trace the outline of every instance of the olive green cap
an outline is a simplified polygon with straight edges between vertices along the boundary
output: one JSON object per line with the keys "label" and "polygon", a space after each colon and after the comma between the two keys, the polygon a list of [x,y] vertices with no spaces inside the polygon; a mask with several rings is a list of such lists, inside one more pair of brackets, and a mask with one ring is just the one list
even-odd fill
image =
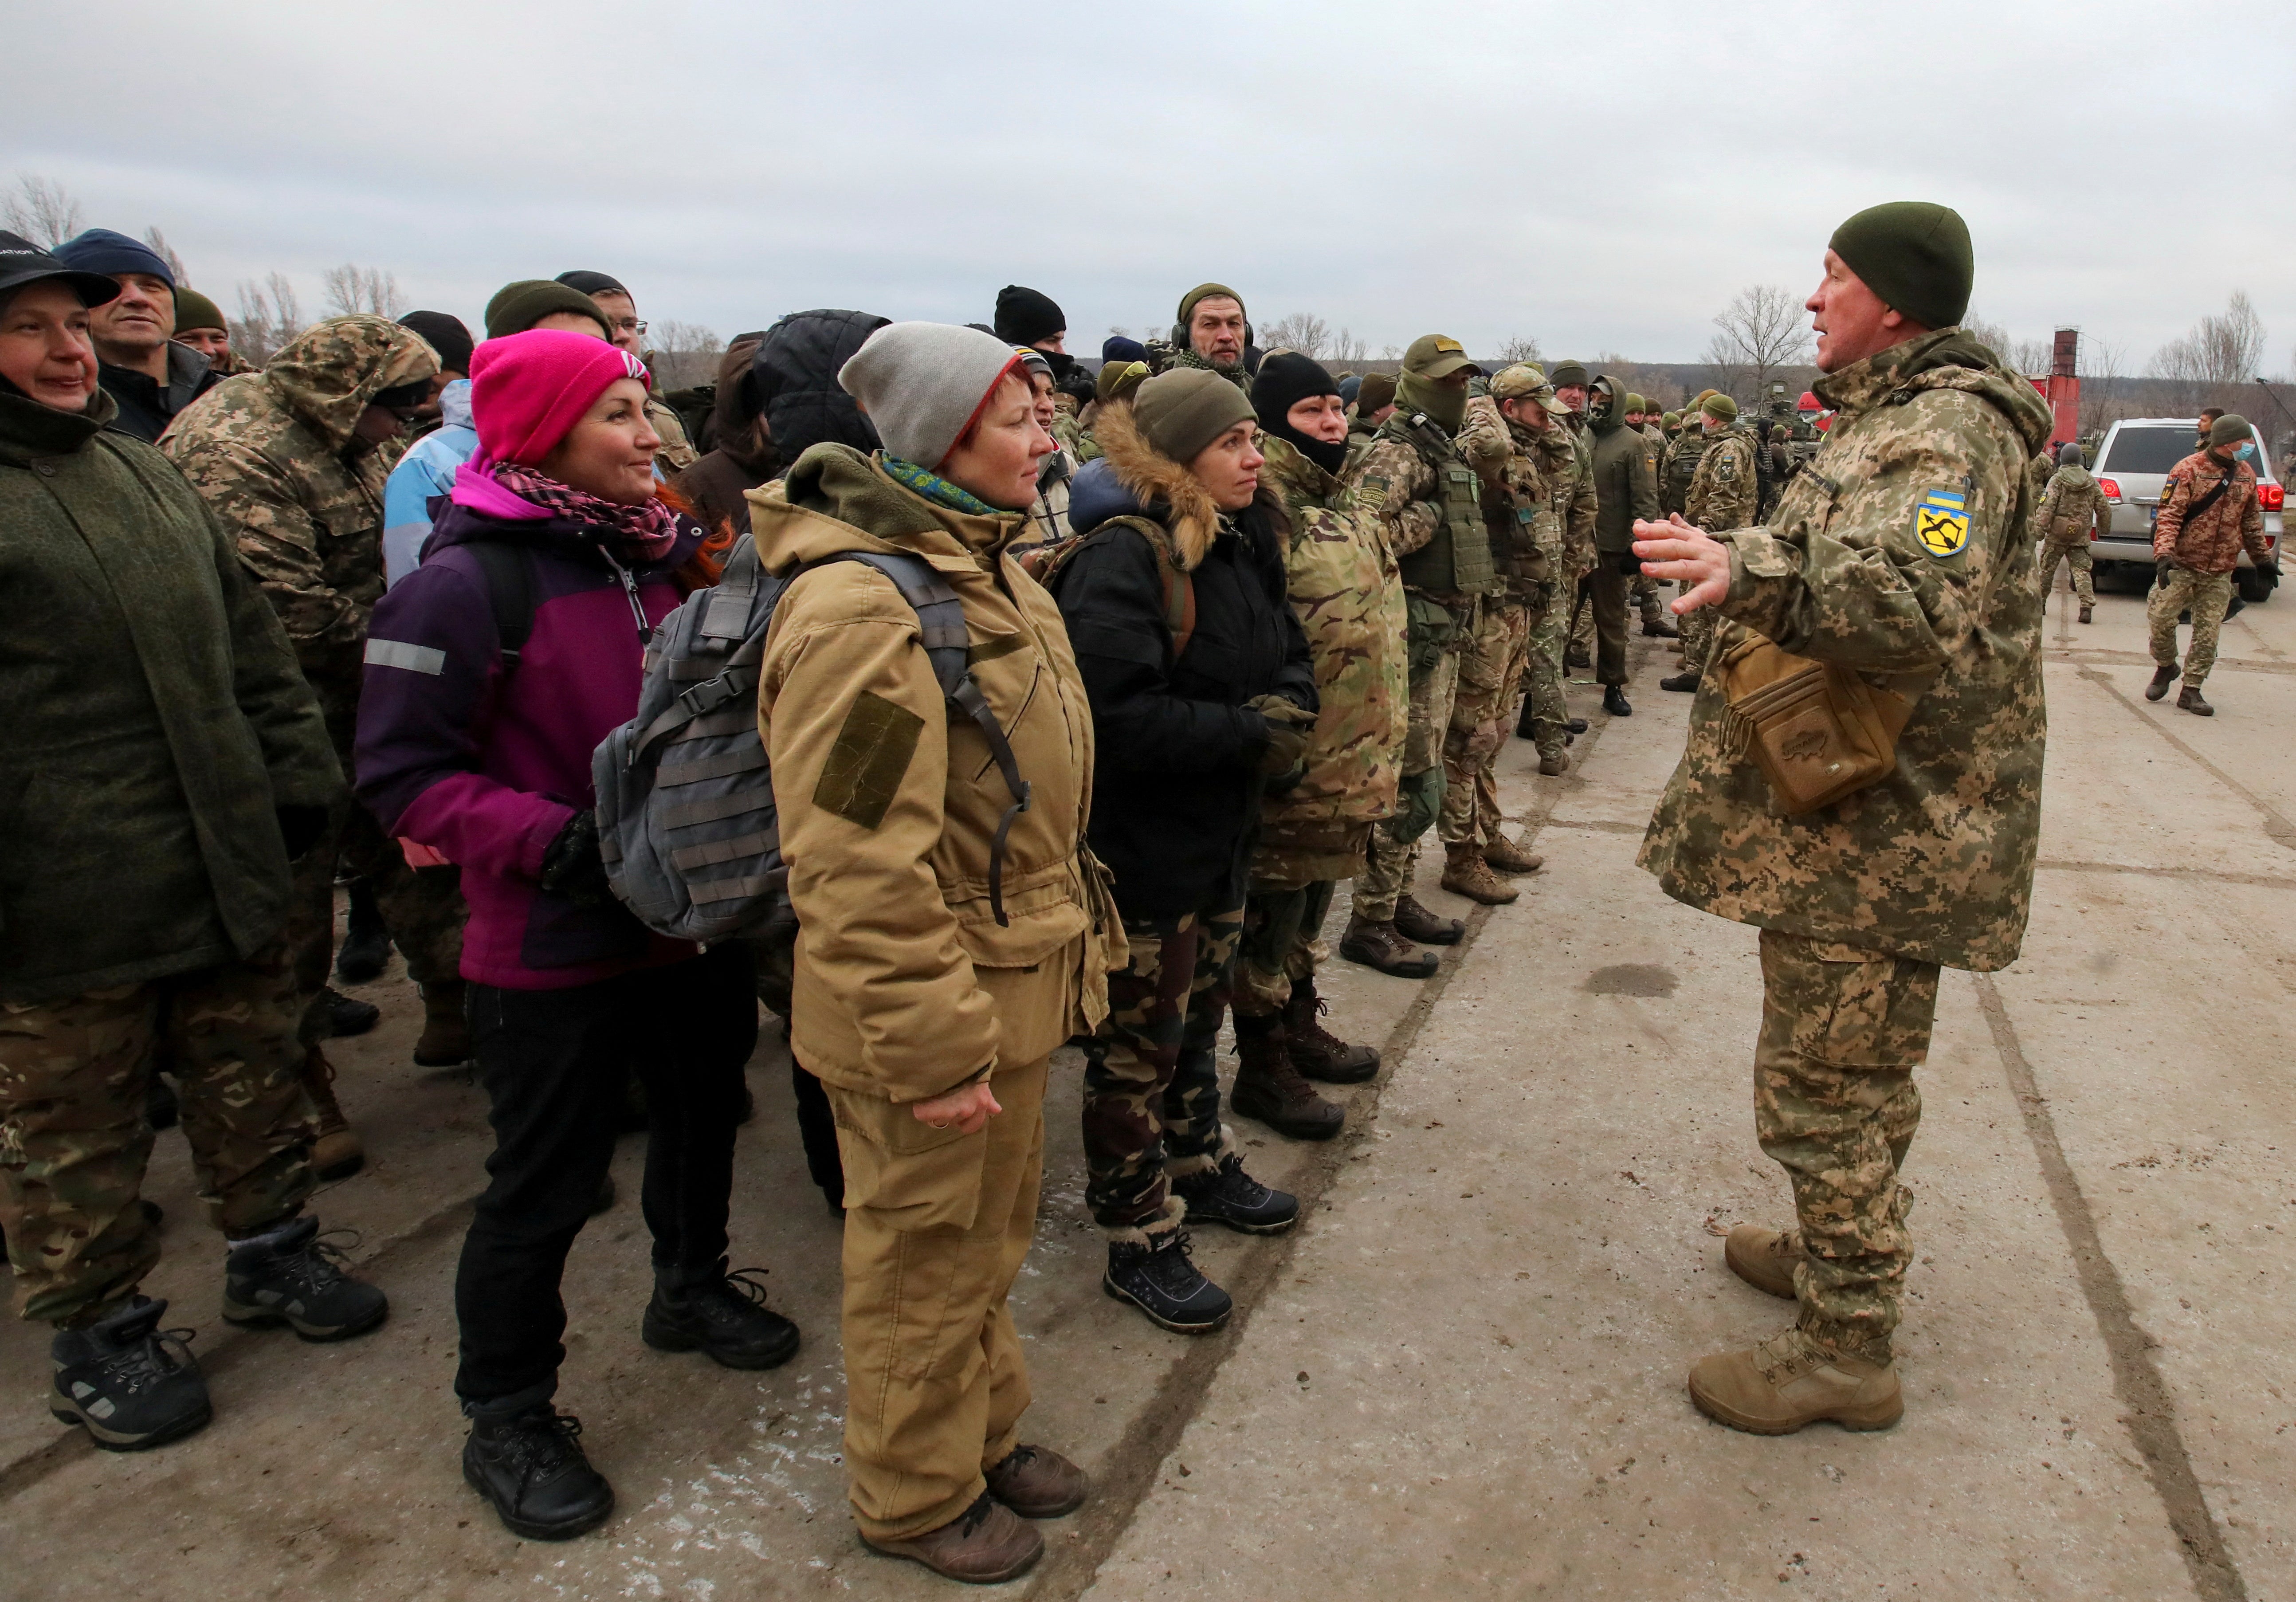
{"label": "olive green cap", "polygon": [[175,329],[178,333],[193,330],[208,329],[228,332],[228,325],[220,309],[213,300],[188,286],[178,285],[174,293],[176,315]]}
{"label": "olive green cap", "polygon": [[1900,201],[1874,206],[1853,216],[1836,228],[1828,246],[1888,307],[1931,329],[1957,325],[1966,313],[1973,281],[1973,252],[1966,224],[1956,210],[1932,202]]}
{"label": "olive green cap", "polygon": [[488,301],[484,321],[488,339],[498,338],[529,331],[548,315],[568,313],[589,316],[598,324],[602,337],[610,338],[612,332],[605,314],[588,295],[552,280],[524,280],[507,284]]}
{"label": "olive green cap", "polygon": [[1573,359],[1566,359],[1551,369],[1549,375],[1550,381],[1557,387],[1586,387],[1589,382],[1587,371],[1583,364]]}
{"label": "olive green cap", "polygon": [[1700,403],[1700,410],[1725,423],[1734,422],[1740,414],[1736,403],[1728,395],[1710,391]]}
{"label": "olive green cap", "polygon": [[1495,399],[1536,398],[1550,413],[1565,414],[1569,409],[1555,398],[1554,390],[1542,370],[1534,365],[1518,364],[1505,368],[1489,381],[1488,394]]}
{"label": "olive green cap", "polygon": [[1366,415],[1395,404],[1395,381],[1393,375],[1379,373],[1371,373],[1365,375],[1358,389],[1357,403],[1358,415]]}
{"label": "olive green cap", "polygon": [[1095,380],[1095,398],[1103,404],[1127,397],[1151,374],[1145,362],[1105,362]]}
{"label": "olive green cap", "polygon": [[1184,328],[1188,325],[1198,303],[1206,299],[1224,297],[1236,300],[1240,309],[1244,309],[1244,301],[1232,288],[1218,283],[1206,283],[1193,289],[1181,299],[1176,321]]}
{"label": "olive green cap", "polygon": [[1628,412],[1638,414],[1645,413],[1651,409],[1644,397],[1637,393],[1629,392],[1625,398],[1624,409]]}
{"label": "olive green cap", "polygon": [[2228,413],[2217,418],[2208,431],[2208,443],[2211,447],[2244,441],[2253,437],[2253,429],[2246,419],[2236,414]]}
{"label": "olive green cap", "polygon": [[1462,372],[1475,374],[1483,371],[1464,354],[1464,349],[1458,341],[1444,335],[1428,334],[1414,340],[1406,350],[1402,365],[1403,372],[1439,380]]}
{"label": "olive green cap", "polygon": [[1662,427],[1669,429],[1679,428],[1682,420],[1680,414],[1675,411],[1667,411],[1662,415]]}

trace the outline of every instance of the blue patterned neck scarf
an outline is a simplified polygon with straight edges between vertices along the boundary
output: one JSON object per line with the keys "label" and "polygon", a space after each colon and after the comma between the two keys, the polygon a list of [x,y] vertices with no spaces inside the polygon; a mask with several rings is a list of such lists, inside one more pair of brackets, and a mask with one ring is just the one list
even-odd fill
{"label": "blue patterned neck scarf", "polygon": [[1007,516],[964,489],[913,463],[881,454],[880,462],[889,476],[930,501],[962,514],[989,517]]}

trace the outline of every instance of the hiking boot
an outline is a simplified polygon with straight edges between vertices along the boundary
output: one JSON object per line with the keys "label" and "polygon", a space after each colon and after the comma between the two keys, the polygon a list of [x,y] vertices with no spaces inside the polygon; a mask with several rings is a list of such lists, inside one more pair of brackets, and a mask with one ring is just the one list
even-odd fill
{"label": "hiking boot", "polygon": [[2203,697],[2199,686],[2188,683],[2179,693],[2177,704],[2179,709],[2205,717],[2212,716],[2215,709]]}
{"label": "hiking boot", "polygon": [[1609,716],[1624,718],[1632,715],[1632,708],[1620,686],[1604,686],[1603,704],[1603,710]]}
{"label": "hiking boot", "polygon": [[1246,1234],[1275,1234],[1289,1229],[1297,1220],[1299,1207],[1296,1196],[1263,1186],[1242,1171],[1241,1157],[1230,1153],[1215,1169],[1172,1179],[1169,1189],[1185,1202],[1189,1220],[1217,1223]]}
{"label": "hiking boot", "polygon": [[1725,1254],[1726,1266],[1740,1278],[1759,1290],[1788,1300],[1795,1299],[1794,1269],[1805,1257],[1799,1230],[1777,1231],[1743,1223],[1732,1228],[1726,1239]]}
{"label": "hiking boot", "polygon": [[1037,1519],[1060,1517],[1077,1509],[1086,1500],[1090,1484],[1084,1472],[1063,1456],[1046,1447],[1018,1445],[996,1465],[985,1471],[988,1494],[1021,1518]]}
{"label": "hiking boot", "polygon": [[1518,899],[1520,891],[1494,875],[1485,861],[1482,850],[1472,842],[1449,843],[1446,849],[1446,867],[1440,881],[1442,888],[1487,906],[1506,905]]}
{"label": "hiking boot", "polygon": [[179,1121],[179,1099],[174,1088],[155,1070],[147,1084],[144,1098],[144,1114],[147,1122],[154,1132],[175,1127]]}
{"label": "hiking boot", "polygon": [[1339,949],[1341,957],[1390,975],[1409,979],[1423,979],[1432,975],[1439,966],[1439,958],[1404,940],[1392,922],[1375,923],[1353,914]]}
{"label": "hiking boot", "polygon": [[1537,740],[1537,730],[1531,699],[1527,695],[1519,712],[1515,731],[1516,737],[1529,740]]}
{"label": "hiking boot", "polygon": [[1542,776],[1558,776],[1568,772],[1571,765],[1570,758],[1565,752],[1557,751],[1541,755],[1538,771]]}
{"label": "hiking boot", "polygon": [[[380,1288],[348,1276],[341,1268],[347,1248],[320,1237],[316,1219],[302,1215],[258,1236],[232,1243],[227,1251],[222,1313],[227,1322],[251,1328],[287,1324],[304,1341],[324,1343],[351,1338],[379,1327],[388,1316],[389,1300]],[[340,1231],[355,1245],[357,1236]]]}
{"label": "hiking boot", "polygon": [[373,1004],[344,996],[330,987],[324,990],[330,1033],[332,1038],[348,1038],[361,1035],[373,1030],[380,1020],[381,1009]]}
{"label": "hiking boot", "polygon": [[1799,1328],[1792,1328],[1751,1349],[1702,1359],[1689,1371],[1688,1386],[1693,1401],[1707,1416],[1731,1427],[1759,1434],[1790,1434],[1816,1421],[1829,1420],[1851,1430],[1884,1430],[1898,1422],[1903,1413],[1902,1394],[1893,1362],[1872,1360],[1833,1352],[1816,1345]]}
{"label": "hiking boot", "polygon": [[2093,606],[2087,604],[2081,604],[2079,610],[2077,620],[2079,624],[2087,625],[2092,623]]}
{"label": "hiking boot", "polygon": [[1439,916],[1417,901],[1409,892],[1399,897],[1393,922],[1395,928],[1406,939],[1424,945],[1451,946],[1460,943],[1466,932],[1464,922]]}
{"label": "hiking boot", "polygon": [[1671,620],[1658,616],[1645,616],[1642,621],[1641,634],[1646,637],[1674,639],[1679,637],[1679,628]]}
{"label": "hiking boot", "polygon": [[532,1540],[567,1540],[594,1529],[611,1514],[615,1499],[611,1485],[591,1466],[579,1444],[580,1422],[546,1404],[504,1418],[475,1417],[463,1452],[464,1481],[490,1501],[504,1525],[515,1534]]}
{"label": "hiking boot", "polygon": [[1543,856],[1530,851],[1501,834],[1495,834],[1482,849],[1482,859],[1488,867],[1498,873],[1515,874],[1536,872],[1543,866]]}
{"label": "hiking boot", "polygon": [[1014,1579],[1032,1566],[1043,1555],[1044,1544],[1039,1532],[986,1490],[963,1515],[939,1528],[902,1540],[885,1540],[862,1533],[863,1544],[883,1555],[914,1560],[946,1578],[973,1584],[993,1584]]}
{"label": "hiking boot", "polygon": [[2180,674],[2180,669],[2174,665],[2157,666],[2154,675],[2144,692],[2145,699],[2156,702],[2164,697],[2169,686]]}
{"label": "hiking boot", "polygon": [[1573,738],[1587,732],[1589,725],[1587,719],[1574,717],[1568,719],[1565,726],[1567,734]]}
{"label": "hiking boot", "polygon": [[1591,656],[1587,653],[1573,649],[1566,651],[1563,665],[1566,670],[1584,670],[1591,666]]}
{"label": "hiking boot", "polygon": [[1681,673],[1663,678],[1659,682],[1659,687],[1663,691],[1677,693],[1695,693],[1701,681],[1701,674],[1686,670]]}
{"label": "hiking boot", "polygon": [[1210,1333],[1224,1325],[1233,1310],[1232,1300],[1225,1291],[1204,1277],[1192,1263],[1189,1231],[1177,1228],[1149,1237],[1148,1242],[1111,1241],[1103,1290],[1112,1298],[1132,1302],[1152,1322],[1169,1331],[1190,1335]]}
{"label": "hiking boot", "polygon": [[144,1450],[191,1434],[209,1422],[213,1411],[204,1379],[186,1344],[193,1334],[189,1329],[160,1331],[157,1323],[168,1303],[139,1294],[92,1326],[56,1330],[50,1347],[53,1375],[51,1412],[60,1422],[85,1426],[94,1446],[112,1452]]}
{"label": "hiking boot", "polygon": [[655,1289],[642,1320],[642,1338],[650,1348],[674,1352],[701,1351],[721,1366],[737,1369],[767,1369],[786,1362],[799,1349],[801,1335],[793,1321],[767,1307],[765,1287],[754,1277],[765,1270],[744,1269],[727,1274],[719,1272],[677,1286],[669,1285],[658,1271]]}
{"label": "hiking boot", "polygon": [[413,1060],[417,1066],[447,1067],[460,1065],[472,1058],[472,1046],[464,1011],[465,984],[459,979],[421,987],[424,1013],[424,1026],[413,1048]]}
{"label": "hiking boot", "polygon": [[315,1131],[308,1155],[309,1165],[318,1179],[331,1182],[356,1175],[364,1166],[364,1147],[356,1133],[350,1129],[333,1091],[335,1070],[317,1044],[308,1047],[299,1077],[316,1114]]}
{"label": "hiking boot", "polygon": [[1312,976],[1294,982],[1283,1015],[1283,1028],[1287,1049],[1294,1066],[1308,1079],[1332,1083],[1358,1083],[1374,1077],[1380,1066],[1380,1053],[1372,1047],[1349,1043],[1330,1033],[1319,1021],[1329,1006],[1317,994]]}
{"label": "hiking boot", "polygon": [[348,913],[345,937],[337,955],[333,971],[339,981],[361,985],[377,979],[386,968],[392,949],[389,932],[382,920],[373,889],[366,881],[358,880],[348,886]]}
{"label": "hiking boot", "polygon": [[1321,1140],[1334,1137],[1344,1124],[1345,1110],[1318,1096],[1291,1061],[1280,1020],[1263,1031],[1245,1034],[1240,1026],[1237,1037],[1239,1065],[1228,1101],[1233,1112],[1256,1119],[1289,1138]]}

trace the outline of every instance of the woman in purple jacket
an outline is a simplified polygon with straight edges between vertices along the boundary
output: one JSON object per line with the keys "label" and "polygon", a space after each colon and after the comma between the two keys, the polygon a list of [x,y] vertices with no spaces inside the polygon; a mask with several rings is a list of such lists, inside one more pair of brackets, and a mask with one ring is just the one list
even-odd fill
{"label": "woman in purple jacket", "polygon": [[770,1368],[794,1354],[800,1334],[743,1275],[727,1275],[727,1210],[743,1073],[758,1032],[750,958],[738,943],[707,951],[649,932],[609,892],[595,833],[590,758],[598,743],[636,712],[650,630],[682,600],[703,532],[656,497],[644,367],[610,343],[576,333],[538,330],[488,341],[477,349],[471,379],[480,449],[438,509],[424,564],[388,592],[373,616],[357,742],[357,792],[389,832],[458,863],[471,914],[462,957],[475,1053],[497,1141],[461,1258],[456,1291],[462,1354],[455,1390],[472,1425],[463,1452],[464,1475],[517,1534],[558,1540],[592,1529],[611,1512],[613,1493],[578,1445],[578,1425],[553,1409],[565,1319],[559,1287],[566,1258],[607,1173],[626,1074],[636,1064],[652,1116],[643,1195],[656,1277],[642,1334],[657,1349],[704,1351],[728,1368]]}

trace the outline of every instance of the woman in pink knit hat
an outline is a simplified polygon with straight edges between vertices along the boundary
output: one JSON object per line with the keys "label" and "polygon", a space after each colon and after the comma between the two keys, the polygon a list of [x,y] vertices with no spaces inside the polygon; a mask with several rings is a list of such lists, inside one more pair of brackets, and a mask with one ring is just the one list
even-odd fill
{"label": "woman in pink knit hat", "polygon": [[474,354],[472,398],[480,446],[436,520],[422,566],[385,595],[371,623],[357,746],[357,792],[389,831],[458,863],[471,915],[462,955],[475,1054],[497,1141],[462,1255],[456,1294],[462,1353],[455,1389],[471,1423],[463,1474],[519,1535],[559,1540],[593,1528],[611,1513],[613,1491],[581,1451],[576,1421],[554,1410],[565,1319],[559,1286],[566,1257],[606,1178],[627,1073],[636,1065],[651,1112],[643,1197],[656,1277],[642,1334],[658,1350],[702,1352],[732,1368],[770,1368],[795,1353],[800,1334],[743,1273],[728,1275],[726,1228],[734,1130],[758,1024],[750,957],[738,943],[702,950],[648,932],[609,893],[593,816],[592,752],[636,711],[649,635],[693,586],[704,532],[657,497],[644,366],[619,348],[582,333],[537,329],[487,341]]}

